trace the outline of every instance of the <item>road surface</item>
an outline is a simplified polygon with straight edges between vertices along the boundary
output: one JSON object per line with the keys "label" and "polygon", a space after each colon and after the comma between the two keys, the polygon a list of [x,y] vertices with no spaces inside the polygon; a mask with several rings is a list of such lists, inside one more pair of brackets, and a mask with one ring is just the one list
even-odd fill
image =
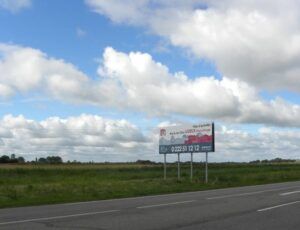
{"label": "road surface", "polygon": [[300,181],[294,182],[224,189],[163,195],[133,198],[86,202],[18,208],[0,209],[0,229],[73,229],[107,229],[138,230],[151,229],[190,230],[195,229],[216,230],[220,229],[255,230],[261,229],[266,230],[270,229],[275,230],[287,230],[291,229],[296,230],[300,229]]}

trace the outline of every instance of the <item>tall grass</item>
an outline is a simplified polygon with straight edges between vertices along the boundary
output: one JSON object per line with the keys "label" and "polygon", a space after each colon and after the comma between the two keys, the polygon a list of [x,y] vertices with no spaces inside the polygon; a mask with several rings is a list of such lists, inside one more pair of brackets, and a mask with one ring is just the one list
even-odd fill
{"label": "tall grass", "polygon": [[169,164],[167,172],[167,180],[163,181],[163,165],[111,164],[51,165],[12,165],[0,166],[0,207],[8,207],[29,205],[50,204],[64,202],[86,201],[100,199],[106,199],[158,194],[219,188],[281,182],[289,181],[300,180],[300,164],[263,164],[259,165],[243,164],[209,164],[209,183],[204,185],[204,165],[199,163],[194,165],[194,180],[190,182],[189,173],[189,164],[183,164],[181,168],[181,180],[177,181],[177,169],[176,164]]}

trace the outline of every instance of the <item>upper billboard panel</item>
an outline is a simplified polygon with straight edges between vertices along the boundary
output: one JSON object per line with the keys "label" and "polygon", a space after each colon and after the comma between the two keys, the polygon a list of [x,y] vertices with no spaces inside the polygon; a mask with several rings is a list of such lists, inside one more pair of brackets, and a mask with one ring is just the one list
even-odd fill
{"label": "upper billboard panel", "polygon": [[215,148],[214,147],[214,123],[207,123],[205,124],[190,125],[180,126],[174,126],[162,128],[160,129],[159,144],[159,154],[180,153],[206,152],[214,152]]}

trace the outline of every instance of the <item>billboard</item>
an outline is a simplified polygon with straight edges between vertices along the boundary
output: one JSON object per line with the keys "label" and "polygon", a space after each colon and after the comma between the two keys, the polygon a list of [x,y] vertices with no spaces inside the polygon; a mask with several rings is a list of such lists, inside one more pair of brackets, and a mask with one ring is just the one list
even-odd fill
{"label": "billboard", "polygon": [[159,153],[162,154],[183,153],[206,152],[215,152],[214,137],[214,123],[204,123],[206,124],[187,125],[179,126],[175,126],[165,127],[160,129],[159,138]]}

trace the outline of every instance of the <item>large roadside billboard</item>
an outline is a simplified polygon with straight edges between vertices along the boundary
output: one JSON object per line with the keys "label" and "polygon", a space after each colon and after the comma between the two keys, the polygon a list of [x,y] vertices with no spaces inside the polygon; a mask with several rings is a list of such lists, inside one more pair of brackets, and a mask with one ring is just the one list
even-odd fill
{"label": "large roadside billboard", "polygon": [[160,128],[159,139],[159,154],[185,153],[204,152],[215,152],[214,135],[214,123],[206,123],[204,124],[187,125],[177,126],[172,126],[168,127]]}

